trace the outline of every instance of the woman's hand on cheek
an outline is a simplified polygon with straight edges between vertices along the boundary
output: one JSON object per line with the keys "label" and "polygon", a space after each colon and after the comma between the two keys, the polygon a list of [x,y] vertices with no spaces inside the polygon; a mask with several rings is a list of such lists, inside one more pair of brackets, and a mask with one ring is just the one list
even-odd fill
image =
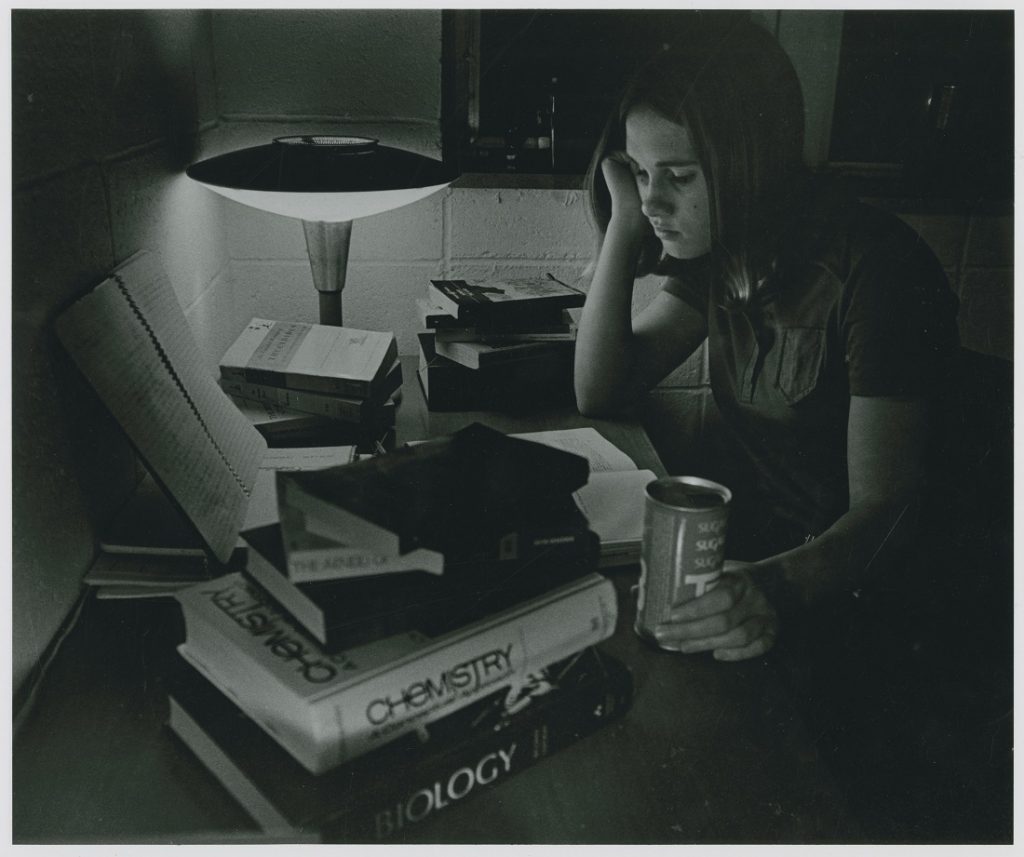
{"label": "woman's hand on cheek", "polygon": [[624,154],[614,153],[602,160],[602,172],[612,200],[612,221],[618,223],[632,230],[640,231],[647,226],[646,218],[643,214],[635,177]]}
{"label": "woman's hand on cheek", "polygon": [[759,656],[771,649],[777,636],[778,624],[776,611],[758,587],[744,564],[728,562],[714,589],[673,610],[671,620],[657,627],[656,636],[662,646],[685,653],[712,651],[716,660],[733,661]]}

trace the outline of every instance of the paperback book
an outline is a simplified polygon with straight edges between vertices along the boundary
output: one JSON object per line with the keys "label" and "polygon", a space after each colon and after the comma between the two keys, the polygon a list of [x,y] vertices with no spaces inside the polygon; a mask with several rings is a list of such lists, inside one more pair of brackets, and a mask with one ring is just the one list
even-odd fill
{"label": "paperback book", "polygon": [[228,381],[236,381],[353,397],[382,399],[389,372],[397,359],[397,344],[393,333],[324,325],[253,318],[225,354],[220,363],[221,378]]}
{"label": "paperback book", "polygon": [[278,607],[260,587],[235,572],[176,593],[184,615],[186,636],[178,651],[312,773],[322,773],[466,707],[490,692],[522,684],[528,674],[601,641],[613,633],[618,613],[613,583],[595,572],[433,639],[411,630],[333,654],[326,651]]}
{"label": "paperback book", "polygon": [[169,680],[169,727],[267,833],[312,833],[323,841],[383,842],[400,840],[423,824],[576,742],[629,710],[633,693],[633,677],[624,664],[592,646],[527,676],[517,689],[492,692],[463,709],[427,726],[421,735],[410,734],[324,775],[313,776],[262,732],[246,714],[195,671],[183,666]]}
{"label": "paperback book", "polygon": [[380,426],[394,426],[396,405],[395,400],[387,398],[400,388],[402,381],[401,363],[396,361],[380,390],[381,398],[372,399],[325,394],[222,377],[218,380],[221,388],[231,396],[281,409],[350,423]]}

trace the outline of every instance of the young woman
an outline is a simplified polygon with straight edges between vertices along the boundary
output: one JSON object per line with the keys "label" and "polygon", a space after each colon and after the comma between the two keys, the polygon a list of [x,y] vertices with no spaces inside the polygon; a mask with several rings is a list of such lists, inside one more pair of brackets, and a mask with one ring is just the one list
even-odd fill
{"label": "young woman", "polygon": [[[728,540],[731,555],[748,561],[723,576],[717,588],[677,610],[658,636],[663,645],[684,652],[710,651],[722,661],[758,656],[773,646],[783,618],[858,593],[913,530],[918,499],[925,485],[937,397],[957,349],[956,302],[939,264],[918,236],[898,219],[830,191],[811,178],[803,165],[803,102],[797,77],[785,54],[766,30],[744,23],[723,34],[701,33],[651,59],[628,86],[598,146],[589,175],[591,212],[599,233],[599,249],[578,333],[575,383],[579,409],[589,415],[608,414],[629,406],[707,341],[711,387],[728,443],[734,501]],[[665,274],[664,288],[634,319],[630,310],[634,279],[652,273]]]}

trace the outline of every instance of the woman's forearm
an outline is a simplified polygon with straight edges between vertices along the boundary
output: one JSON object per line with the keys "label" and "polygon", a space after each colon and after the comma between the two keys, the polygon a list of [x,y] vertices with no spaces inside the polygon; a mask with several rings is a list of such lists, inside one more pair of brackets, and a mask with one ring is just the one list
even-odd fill
{"label": "woman's forearm", "polygon": [[893,558],[899,555],[898,549],[906,545],[915,529],[918,507],[914,501],[874,504],[852,509],[843,515],[824,533],[803,545],[755,563],[755,574],[762,579],[770,599],[775,594],[790,601],[789,608],[807,608],[839,596],[853,592],[877,574],[890,570],[899,573],[892,566]]}
{"label": "woman's forearm", "polygon": [[628,400],[634,359],[634,347],[631,317],[631,306],[636,266],[640,248],[640,236],[618,226],[612,220],[601,248],[585,304],[582,310],[577,337],[575,363],[575,390],[579,409],[586,414],[606,413],[622,406]]}

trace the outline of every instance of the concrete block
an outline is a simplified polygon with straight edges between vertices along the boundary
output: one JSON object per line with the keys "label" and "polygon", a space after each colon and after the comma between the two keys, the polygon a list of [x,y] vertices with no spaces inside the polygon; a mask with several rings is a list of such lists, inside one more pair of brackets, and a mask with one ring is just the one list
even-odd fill
{"label": "concrete block", "polygon": [[555,260],[560,259],[589,260],[594,251],[593,233],[586,219],[583,193],[577,190],[501,189],[455,189],[450,198],[451,226],[450,256],[453,260],[479,258]]}
{"label": "concrete block", "polygon": [[186,315],[204,359],[212,375],[219,375],[219,360],[255,313],[250,312],[248,302],[237,300],[233,275],[230,269],[227,269],[215,278],[188,309]]}
{"label": "concrete block", "polygon": [[123,260],[141,248],[157,252],[182,305],[187,307],[200,296],[210,283],[228,264],[227,247],[220,199],[189,179],[173,167],[167,149],[161,148],[108,164],[104,167],[109,190],[114,249],[117,260]]}
{"label": "concrete block", "polygon": [[707,342],[705,341],[691,356],[659,383],[658,387],[665,390],[673,388],[695,388],[707,386],[710,382],[708,373],[707,356]]}
{"label": "concrete block", "polygon": [[974,216],[971,220],[967,241],[968,241],[965,260],[968,267],[1009,267],[1013,265],[1013,249],[1014,227],[1012,214],[1003,216]]}
{"label": "concrete block", "polygon": [[101,131],[90,29],[90,13],[85,11],[25,9],[11,11],[11,140],[12,178],[14,184],[82,163],[92,155],[94,138]]}
{"label": "concrete block", "polygon": [[584,265],[576,262],[535,262],[531,260],[511,261],[497,260],[491,263],[454,260],[451,264],[447,276],[451,278],[458,278],[472,280],[495,280],[540,277],[544,277],[549,273],[562,282],[586,292],[586,284],[583,278]]}
{"label": "concrete block", "polygon": [[114,260],[104,188],[99,168],[88,167],[61,174],[51,180],[14,193],[12,205],[12,310],[35,313],[41,318],[47,318],[74,296],[100,281],[113,266]]}
{"label": "concrete block", "polygon": [[650,393],[641,409],[641,421],[668,472],[675,474],[700,472],[703,417],[706,399],[711,396],[709,392],[701,390],[672,390],[656,389]]}
{"label": "concrete block", "polygon": [[1010,360],[1013,358],[1013,270],[1009,268],[967,268],[963,275],[959,320],[961,343],[966,348]]}
{"label": "concrete block", "polygon": [[192,58],[196,89],[196,107],[197,119],[200,124],[215,121],[218,117],[218,110],[216,86],[216,77],[213,42],[212,12],[207,11],[200,13],[192,33]]}
{"label": "concrete block", "polygon": [[94,48],[100,131],[96,139],[96,158],[103,158],[118,154],[127,149],[158,140],[172,141],[179,166],[184,167],[191,158],[195,132],[198,127],[198,105],[193,60],[194,33],[201,25],[201,12],[189,10],[104,10],[93,13],[90,27]]}
{"label": "concrete block", "polygon": [[959,215],[913,214],[900,214],[899,216],[923,238],[944,268],[956,268],[960,265],[967,227],[967,217]]}
{"label": "concrete block", "polygon": [[[415,299],[425,295],[427,280],[440,276],[440,265],[356,265],[350,267],[349,280],[343,293],[343,316],[345,324],[359,328],[394,331],[398,339],[400,354],[417,354],[417,343],[415,336],[420,327]],[[317,296],[312,284],[308,263],[252,263],[241,261],[233,264],[237,306],[250,306],[251,315],[276,319],[315,322],[318,317]]]}
{"label": "concrete block", "polygon": [[124,500],[134,482],[134,457],[124,435],[60,346],[44,313],[26,310],[12,315],[12,385],[11,508],[12,512],[13,684],[16,689],[43,651],[81,592],[81,577],[92,562],[96,529]]}
{"label": "concrete block", "polygon": [[441,42],[441,10],[386,9],[298,10],[220,10],[213,12],[214,42],[217,61],[220,110],[228,114],[355,116],[385,116],[436,119],[440,116],[441,68],[438,60]]}

